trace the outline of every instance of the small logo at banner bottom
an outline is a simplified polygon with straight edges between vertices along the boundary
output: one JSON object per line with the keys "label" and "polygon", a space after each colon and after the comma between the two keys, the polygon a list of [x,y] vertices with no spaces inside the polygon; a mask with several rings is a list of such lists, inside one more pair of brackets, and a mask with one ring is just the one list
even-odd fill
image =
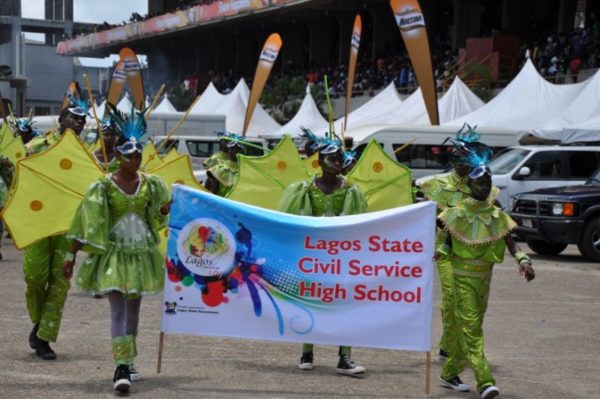
{"label": "small logo at banner bottom", "polygon": [[236,250],[236,245],[234,236],[227,227],[215,219],[201,218],[192,221],[185,225],[181,231],[177,242],[178,256],[180,260],[188,270],[197,275],[205,277],[222,276],[226,275],[233,269]]}

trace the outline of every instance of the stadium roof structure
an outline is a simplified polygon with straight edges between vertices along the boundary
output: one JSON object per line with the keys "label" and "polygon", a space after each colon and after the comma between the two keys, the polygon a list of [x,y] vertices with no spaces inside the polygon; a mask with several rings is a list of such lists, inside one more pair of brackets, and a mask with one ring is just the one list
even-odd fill
{"label": "stadium roof structure", "polygon": [[559,85],[550,83],[540,76],[529,58],[520,72],[500,93],[484,106],[473,112],[449,122],[443,125],[460,127],[465,123],[472,125],[491,127],[499,127],[522,131],[538,129],[542,128],[547,122],[563,112],[584,89],[589,84],[589,79],[580,83]]}
{"label": "stadium roof structure", "polygon": [[306,93],[299,109],[294,117],[286,124],[276,131],[271,134],[275,137],[280,137],[286,134],[293,136],[295,136],[301,132],[301,126],[311,130],[318,136],[323,136],[327,130],[327,121],[321,114],[318,107],[311,94],[309,84],[306,88]]}

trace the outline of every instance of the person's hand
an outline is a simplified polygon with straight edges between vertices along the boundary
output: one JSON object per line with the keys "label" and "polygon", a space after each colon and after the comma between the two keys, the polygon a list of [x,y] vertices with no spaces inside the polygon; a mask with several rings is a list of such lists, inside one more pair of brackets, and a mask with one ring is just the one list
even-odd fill
{"label": "person's hand", "polygon": [[66,261],[66,259],[63,263],[63,274],[65,278],[69,279],[71,278],[73,274],[73,270],[75,262],[73,261]]}
{"label": "person's hand", "polygon": [[530,262],[524,261],[519,266],[519,274],[523,276],[524,275],[526,280],[529,281],[527,282],[532,281],[535,277],[535,272]]}
{"label": "person's hand", "polygon": [[170,208],[172,203],[172,200],[169,200],[167,203],[162,206],[161,205],[160,211],[162,215],[166,215],[170,212]]}

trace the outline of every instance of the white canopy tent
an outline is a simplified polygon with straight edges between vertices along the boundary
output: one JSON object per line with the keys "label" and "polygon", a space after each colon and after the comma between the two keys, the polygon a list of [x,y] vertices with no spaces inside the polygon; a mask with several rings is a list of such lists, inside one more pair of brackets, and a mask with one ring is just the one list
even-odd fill
{"label": "white canopy tent", "polygon": [[163,113],[173,113],[178,112],[169,100],[167,95],[165,93],[163,100],[156,106],[152,112]]}
{"label": "white canopy tent", "polygon": [[[482,107],[486,104],[466,86],[457,75],[447,92],[438,100],[438,106],[439,120],[441,124],[451,121],[468,114]],[[420,125],[431,125],[425,106],[424,102],[421,102],[423,108],[421,114],[411,122]]]}
{"label": "white canopy tent", "polygon": [[217,90],[211,81],[190,112],[190,114],[211,114],[219,105],[222,102],[225,95],[222,94]]}
{"label": "white canopy tent", "polygon": [[[387,123],[380,120],[385,119],[390,113],[401,107],[403,103],[392,81],[387,87],[370,100],[350,113],[348,117],[346,130],[350,129],[354,129],[365,125],[379,123]],[[342,117],[335,121],[335,126],[336,132],[340,132],[344,118]],[[326,121],[324,126],[319,130],[324,130],[328,129]]]}
{"label": "white canopy tent", "polygon": [[446,125],[459,127],[466,123],[479,126],[500,127],[517,130],[531,130],[541,128],[549,120],[560,114],[582,91],[589,81],[573,84],[564,84],[560,85],[549,83],[541,77],[529,59],[515,78],[494,98],[484,106],[475,111],[449,122],[444,123]]}
{"label": "white canopy tent", "polygon": [[295,136],[301,132],[300,127],[304,127],[309,129],[317,135],[324,135],[327,128],[327,122],[320,112],[310,92],[310,85],[307,85],[306,89],[306,93],[299,109],[293,118],[289,122],[273,133],[271,135],[275,137],[280,137],[286,134],[293,136]]}

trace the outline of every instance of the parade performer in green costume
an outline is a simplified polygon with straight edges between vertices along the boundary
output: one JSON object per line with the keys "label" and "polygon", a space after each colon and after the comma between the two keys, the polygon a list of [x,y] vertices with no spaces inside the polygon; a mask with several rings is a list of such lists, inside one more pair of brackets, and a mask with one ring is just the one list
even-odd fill
{"label": "parade performer in green costume", "polygon": [[[108,172],[114,172],[119,169],[120,165],[115,149],[115,145],[117,138],[114,125],[110,117],[105,117],[101,122],[101,126],[102,136],[104,140],[104,147],[106,150],[106,154],[108,162]],[[93,153],[94,158],[105,171],[106,169],[103,152],[101,148]]]}
{"label": "parade performer in green costume", "polygon": [[[342,172],[344,165],[344,153],[340,140],[324,140],[319,150],[319,162],[323,173],[308,180],[292,183],[283,193],[278,208],[281,212],[307,216],[336,216],[360,214],[366,212],[366,201],[362,192],[355,184],[351,184],[343,177]],[[339,360],[336,370],[339,374],[348,375],[354,375],[363,373],[367,370],[354,362],[351,358],[351,346],[339,346]],[[314,357],[313,352],[313,344],[304,344],[299,368],[303,370],[312,370]]]}
{"label": "parade performer in green costume", "polygon": [[495,398],[499,393],[496,383],[484,354],[483,341],[483,321],[487,306],[492,274],[493,265],[503,261],[506,246],[518,262],[520,274],[530,281],[536,276],[530,258],[521,250],[509,234],[517,225],[504,211],[494,205],[494,199],[492,195],[491,170],[486,166],[487,156],[492,151],[480,152],[470,151],[465,158],[474,168],[469,175],[468,187],[471,195],[453,207],[448,208],[441,213],[438,218],[449,234],[447,240],[438,248],[438,252],[450,260],[453,273],[453,292],[454,334],[448,334],[448,344],[449,356],[441,371],[440,385],[458,391],[468,391],[469,387],[460,380],[459,375],[468,364],[473,369],[477,383],[477,389],[482,399]]}
{"label": "parade performer in green costume", "polygon": [[243,138],[230,133],[226,139],[221,141],[227,141],[228,158],[215,163],[208,169],[205,187],[214,194],[224,197],[232,190],[239,173],[239,166],[237,158],[237,154],[245,154],[246,148]]}
{"label": "parade performer in green costume", "polygon": [[113,388],[120,392],[128,392],[133,376],[140,376],[131,369],[137,354],[136,338],[138,331],[139,314],[142,296],[159,293],[162,289],[164,277],[164,260],[157,248],[160,241],[159,230],[164,227],[170,206],[167,188],[160,177],[139,172],[143,149],[140,140],[147,131],[143,113],[129,119],[121,114],[109,103],[111,118],[115,124],[115,129],[119,137],[116,148],[120,166],[116,172],[108,174],[90,186],[77,212],[67,236],[71,243],[70,249],[64,258],[63,271],[67,279],[72,276],[76,252],[82,249],[90,254],[77,273],[76,283],[83,291],[107,295],[111,308],[111,329],[113,357],[117,366],[113,378]]}
{"label": "parade performer in green costume", "polygon": [[[14,176],[14,166],[10,159],[4,155],[0,155],[0,210],[5,206],[8,196],[9,190],[12,184]],[[2,220],[0,220],[0,240],[4,231],[4,224]],[[3,257],[0,252],[0,261]]]}
{"label": "parade performer in green costume", "polygon": [[220,137],[219,142],[219,150],[203,162],[203,165],[206,170],[208,170],[218,164],[229,160],[229,153],[228,146],[229,142],[226,138],[230,135],[226,132],[218,132],[216,136]]}
{"label": "parade performer in green costume", "polygon": [[[464,126],[456,135],[454,140],[448,138],[444,143],[449,142],[453,144],[453,151],[450,155],[450,162],[453,168],[449,174],[439,175],[434,176],[421,183],[419,189],[426,199],[436,202],[438,213],[450,207],[456,206],[464,199],[470,197],[470,190],[468,186],[468,175],[474,168],[463,160],[468,153],[469,149],[482,145],[478,142],[480,135],[470,128],[463,132]],[[453,295],[453,281],[452,266],[450,260],[442,254],[437,254],[436,261],[442,294],[440,308],[442,316],[442,334],[439,345],[439,352],[440,358],[448,358],[448,353],[447,335],[455,332],[448,327],[453,325],[452,299]],[[436,235],[437,243],[444,242],[447,234],[443,229],[438,229]],[[494,200],[499,193],[498,188],[492,188]]]}
{"label": "parade performer in green costume", "polygon": [[27,118],[23,118],[19,119],[15,117],[11,117],[9,120],[9,125],[14,134],[21,136],[23,144],[26,144],[38,135],[39,133],[34,130],[34,122],[31,117]]}
{"label": "parade performer in green costume", "polygon": [[[26,302],[30,318],[34,325],[29,336],[29,346],[36,351],[37,356],[45,360],[56,360],[56,354],[50,346],[48,342],[56,342],[60,327],[64,305],[70,285],[69,281],[64,276],[62,272],[62,264],[68,245],[64,234],[44,238],[25,248],[24,255],[23,269],[26,286]],[[68,129],[73,130],[75,134],[79,134],[83,128],[85,123],[87,112],[86,104],[80,101],[75,101],[61,111],[58,121],[59,125],[58,130],[48,132],[31,140],[26,147],[28,155],[40,153],[58,142],[64,132]]]}

